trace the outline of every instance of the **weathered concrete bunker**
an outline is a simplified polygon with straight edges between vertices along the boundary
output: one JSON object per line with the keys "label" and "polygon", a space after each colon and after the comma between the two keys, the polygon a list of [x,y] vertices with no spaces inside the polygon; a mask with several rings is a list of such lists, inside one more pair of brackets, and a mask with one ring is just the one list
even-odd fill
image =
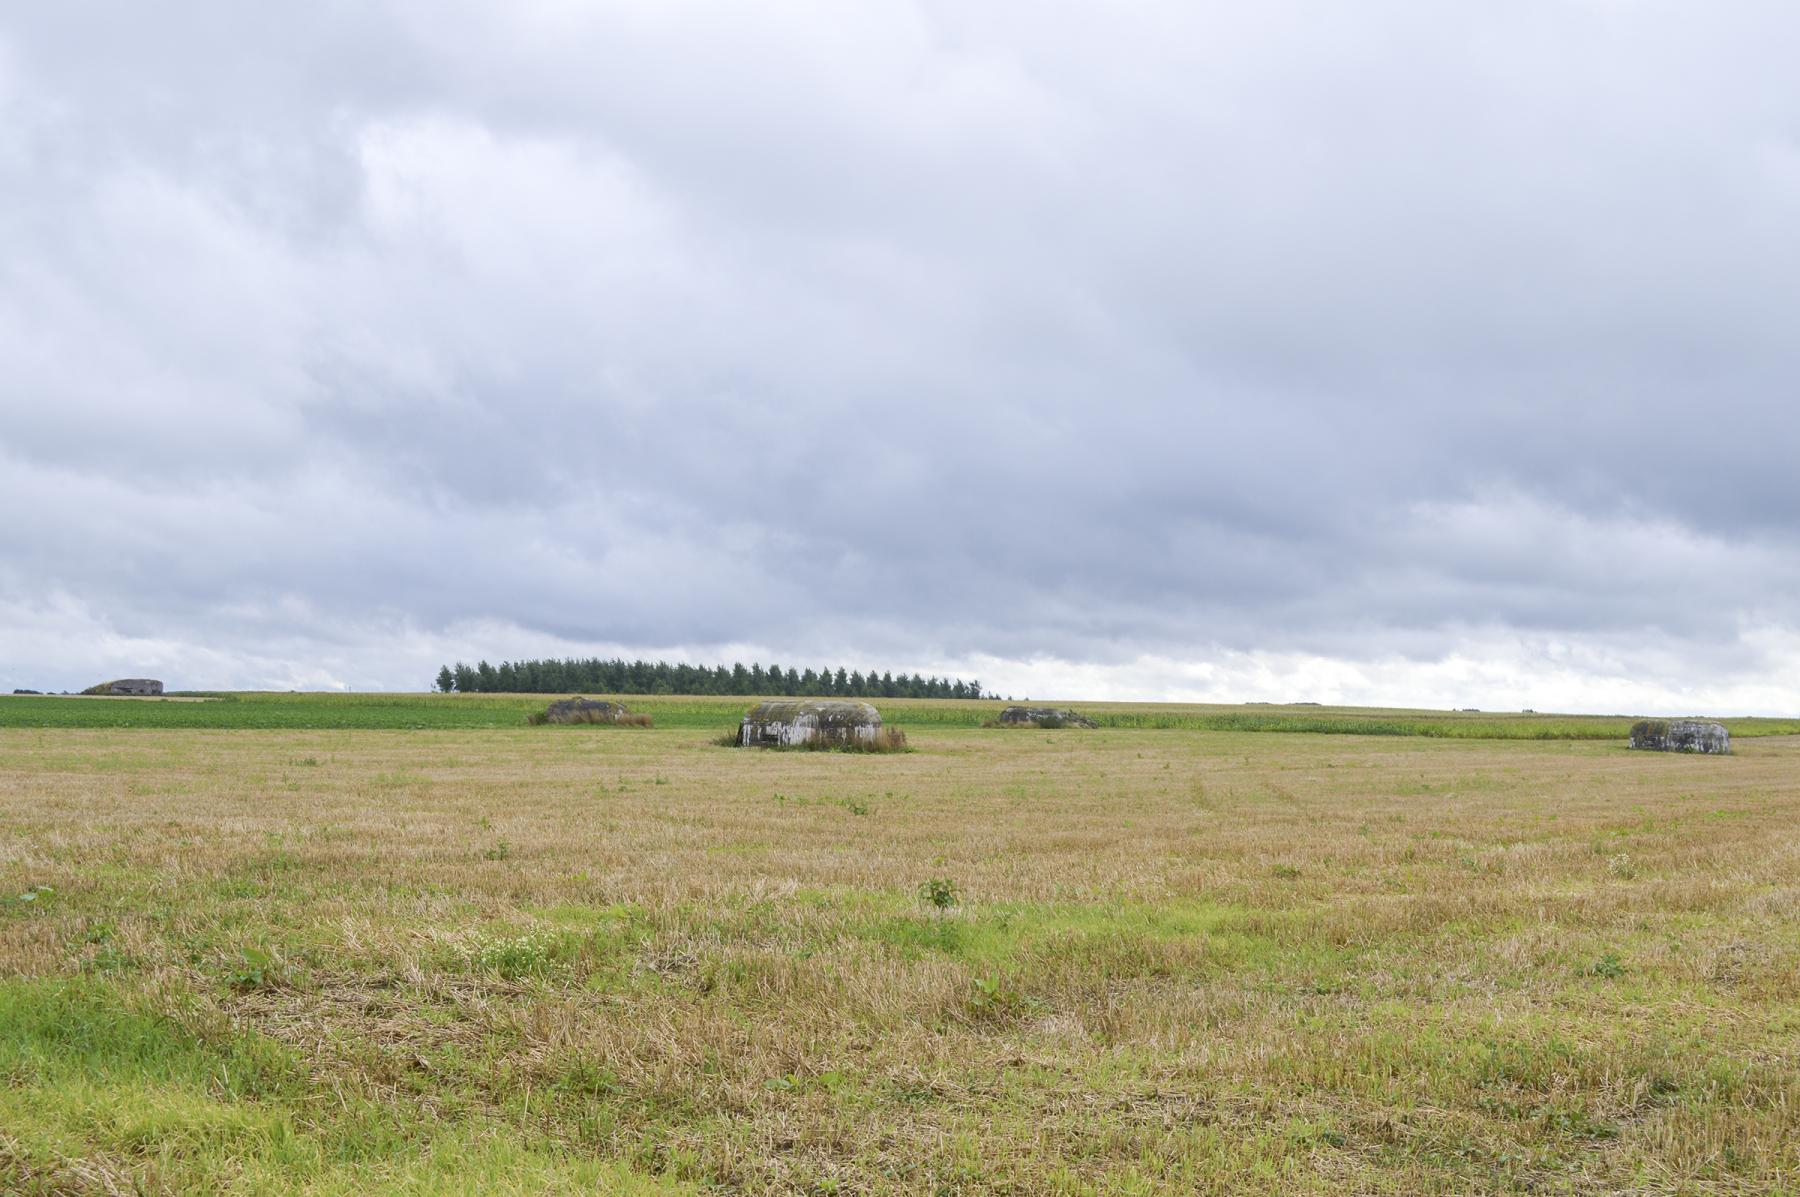
{"label": "weathered concrete bunker", "polygon": [[164,685],[162,681],[154,679],[133,678],[115,680],[101,683],[86,690],[82,694],[93,695],[156,696],[164,694]]}
{"label": "weathered concrete bunker", "polygon": [[1003,708],[996,722],[1001,727],[1033,727],[1050,729],[1067,727],[1091,729],[1097,727],[1095,723],[1071,710],[1014,705]]}
{"label": "weathered concrete bunker", "polygon": [[758,704],[743,716],[737,742],[740,747],[876,746],[882,739],[882,719],[876,708],[866,702],[816,700],[812,701],[769,701]]}
{"label": "weathered concrete bunker", "polygon": [[1634,749],[1709,754],[1729,754],[1731,750],[1728,729],[1716,722],[1693,720],[1644,720],[1635,724],[1630,731],[1630,747]]}
{"label": "weathered concrete bunker", "polygon": [[535,725],[550,724],[612,724],[627,723],[648,725],[648,716],[632,715],[623,704],[609,701],[591,700],[581,697],[568,699],[551,702],[545,711],[533,713],[528,720]]}

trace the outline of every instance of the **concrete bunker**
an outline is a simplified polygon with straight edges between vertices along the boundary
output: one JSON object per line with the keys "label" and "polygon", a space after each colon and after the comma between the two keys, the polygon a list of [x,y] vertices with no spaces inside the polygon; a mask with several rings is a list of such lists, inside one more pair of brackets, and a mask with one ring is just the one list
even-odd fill
{"label": "concrete bunker", "polygon": [[1686,719],[1668,720],[1654,719],[1640,721],[1633,726],[1630,733],[1630,747],[1634,749],[1707,754],[1727,754],[1731,753],[1729,732],[1725,726],[1717,722]]}
{"label": "concrete bunker", "polygon": [[1013,705],[1003,709],[992,725],[1002,727],[1028,727],[1050,729],[1070,727],[1091,729],[1097,726],[1093,721],[1071,710],[1054,708]]}
{"label": "concrete bunker", "polygon": [[827,748],[843,747],[875,750],[905,742],[897,729],[884,729],[879,711],[867,702],[834,700],[776,700],[759,703],[744,715],[736,738],[738,747]]}
{"label": "concrete bunker", "polygon": [[622,703],[576,697],[551,702],[545,711],[532,713],[527,720],[534,725],[559,724],[621,724],[648,727],[652,722],[648,715],[630,713]]}
{"label": "concrete bunker", "polygon": [[156,696],[164,694],[164,685],[161,680],[141,678],[127,678],[100,683],[83,691],[83,695]]}

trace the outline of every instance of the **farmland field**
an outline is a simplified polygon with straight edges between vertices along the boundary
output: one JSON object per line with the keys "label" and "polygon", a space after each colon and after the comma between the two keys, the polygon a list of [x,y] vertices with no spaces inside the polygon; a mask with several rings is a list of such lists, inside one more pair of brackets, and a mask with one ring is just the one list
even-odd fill
{"label": "farmland field", "polygon": [[[291,729],[364,729],[491,728],[515,727],[557,695],[483,694],[460,695],[223,692],[165,700],[42,696],[0,696],[0,727]],[[1619,740],[1627,735],[1633,717],[1327,707],[1318,705],[1102,703],[1075,704],[1103,728],[1421,736],[1464,739],[1571,739]],[[754,697],[616,696],[595,693],[592,698],[618,698],[633,710],[651,714],[659,727],[733,727]],[[1000,712],[999,700],[876,699],[886,721],[905,727],[977,728]],[[1734,738],[1800,734],[1800,719],[1741,718],[1724,720]]]}
{"label": "farmland field", "polygon": [[980,730],[996,703],[880,702],[916,750],[892,756],[742,752],[710,745],[748,699],[629,699],[657,728],[525,728],[522,717],[549,696],[242,696],[202,704],[0,697],[0,1191],[32,1193],[640,1193],[644,1194],[1775,1193],[1800,1191],[1800,743],[1800,723],[1733,721],[1736,756],[1699,758],[1625,751],[1622,718],[1083,704],[1099,731]]}

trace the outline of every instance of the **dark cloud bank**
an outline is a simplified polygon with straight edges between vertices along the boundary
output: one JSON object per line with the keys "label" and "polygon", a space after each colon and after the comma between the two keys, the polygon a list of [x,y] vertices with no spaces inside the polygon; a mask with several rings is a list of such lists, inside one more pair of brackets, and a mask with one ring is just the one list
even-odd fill
{"label": "dark cloud bank", "polygon": [[154,672],[179,685],[423,687],[442,659],[591,651],[955,671],[1022,693],[1101,697],[1305,698],[1577,709],[1800,710],[1800,336],[1800,87],[1790,66],[1800,15],[1791,5],[1569,2],[1516,4],[1146,4],[1070,16],[1029,4],[617,4],[21,5],[0,29],[0,686],[75,687],[114,673]]}

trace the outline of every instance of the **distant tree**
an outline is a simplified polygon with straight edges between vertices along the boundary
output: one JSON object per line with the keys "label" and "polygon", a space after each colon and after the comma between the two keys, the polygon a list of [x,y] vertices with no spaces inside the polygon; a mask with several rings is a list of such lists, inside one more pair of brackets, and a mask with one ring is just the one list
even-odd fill
{"label": "distant tree", "polygon": [[503,661],[497,667],[484,660],[472,667],[462,662],[440,667],[435,685],[442,692],[476,693],[481,692],[560,693],[582,691],[619,694],[682,694],[877,697],[980,697],[979,683],[904,674],[823,669],[816,671],[757,664],[707,667],[678,663],[570,658]]}

